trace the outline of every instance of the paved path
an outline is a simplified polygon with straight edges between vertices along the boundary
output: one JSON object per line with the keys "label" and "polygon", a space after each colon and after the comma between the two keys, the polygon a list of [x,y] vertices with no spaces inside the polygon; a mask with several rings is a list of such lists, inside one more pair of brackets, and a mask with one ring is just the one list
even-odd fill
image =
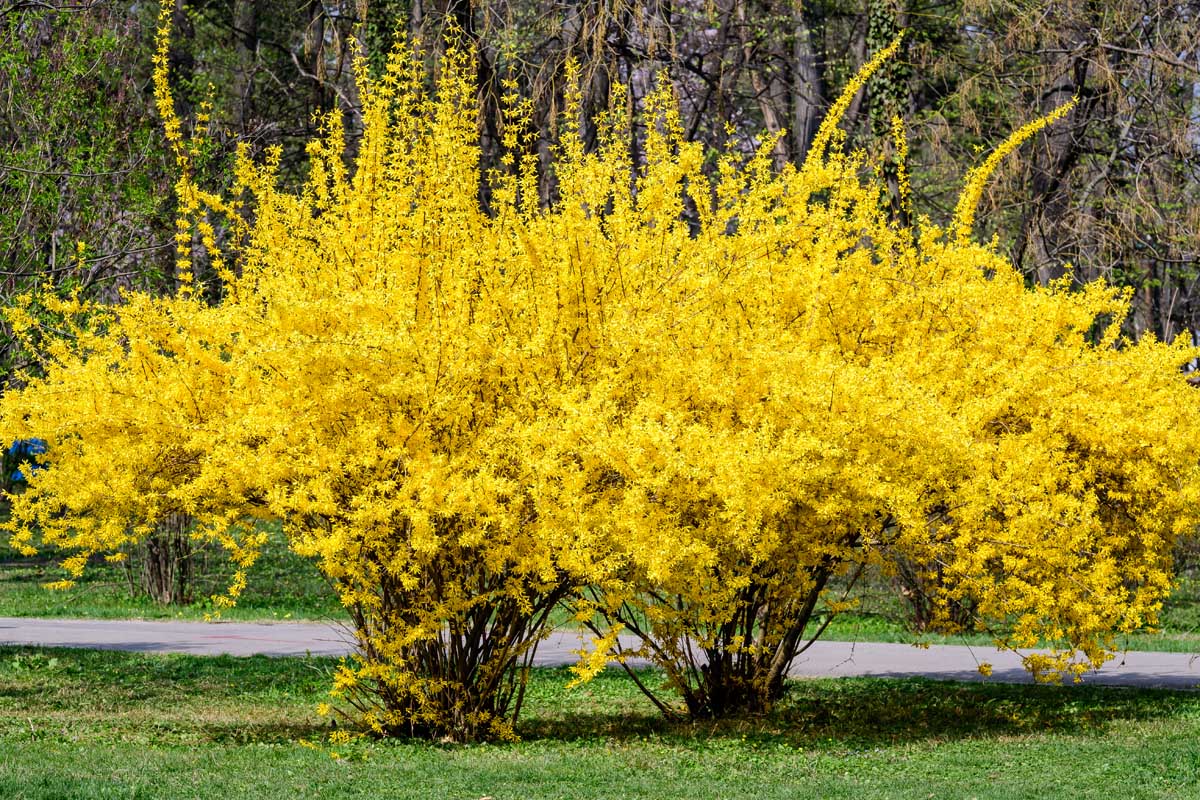
{"label": "paved path", "polygon": [[[353,637],[347,629],[333,624],[79,620],[75,619],[0,618],[0,644],[82,647],[148,652],[247,655],[340,655],[350,652]],[[985,648],[938,645],[923,649],[903,644],[833,642],[820,641],[798,657],[790,673],[795,676],[826,677],[851,676],[901,677],[923,676],[933,679],[1031,683],[1016,654]],[[1200,689],[1200,654],[1131,652],[1120,655],[1099,671],[1086,674],[1084,683],[1179,689]],[[572,664],[581,645],[578,633],[559,630],[539,646],[536,662],[541,665]],[[976,669],[981,660],[993,664],[993,675],[985,680]]]}

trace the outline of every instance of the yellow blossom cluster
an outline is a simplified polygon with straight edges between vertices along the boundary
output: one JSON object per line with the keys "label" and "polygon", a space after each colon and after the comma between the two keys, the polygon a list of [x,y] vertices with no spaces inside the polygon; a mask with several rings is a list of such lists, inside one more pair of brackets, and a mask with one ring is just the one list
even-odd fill
{"label": "yellow blossom cluster", "polygon": [[[912,229],[893,223],[864,156],[843,154],[832,113],[802,168],[773,169],[769,141],[750,159],[730,151],[711,170],[700,147],[686,141],[668,82],[645,101],[645,165],[631,163],[631,123],[616,103],[590,153],[578,132],[579,97],[569,96],[554,164],[560,197],[548,207],[538,203],[536,160],[522,156],[522,101],[509,94],[504,169],[481,177],[470,55],[452,50],[441,60],[436,93],[424,91],[422,63],[400,42],[376,79],[358,69],[365,129],[350,158],[337,114],[309,146],[310,176],[298,192],[279,188],[276,153],[257,165],[242,157],[228,198],[195,188],[160,62],[160,106],[183,168],[181,243],[196,231],[220,283],[218,303],[201,300],[188,261],[182,290],[168,298],[129,293],[117,308],[62,301],[63,331],[41,332],[41,372],[0,401],[5,434],[46,439],[45,465],[14,498],[10,531],[17,547],[72,547],[69,571],[143,536],[166,514],[183,511],[244,570],[264,543],[254,521],[281,518],[292,549],[317,561],[354,620],[360,653],[336,673],[333,695],[373,730],[466,738],[511,736],[528,662],[553,608],[565,601],[597,634],[597,650],[578,667],[584,679],[611,656],[652,656],[693,715],[767,706],[781,693],[788,664],[819,630],[818,617],[848,607],[839,592],[859,571],[905,560],[942,574],[938,603],[971,597],[981,625],[995,625],[1011,646],[1052,645],[1030,668],[1051,676],[1103,661],[1113,633],[1151,623],[1170,584],[1171,543],[1198,522],[1197,407],[1180,367],[1196,354],[1182,345],[1125,341],[1118,333],[1127,298],[1105,286],[1028,288],[1006,260],[968,236],[985,169],[972,175],[949,236],[926,223]],[[221,251],[209,219],[224,214],[232,234]],[[18,306],[9,318],[24,336],[38,323]],[[883,52],[849,88],[848,96],[889,53]],[[489,213],[479,203],[481,180],[489,181]]]}

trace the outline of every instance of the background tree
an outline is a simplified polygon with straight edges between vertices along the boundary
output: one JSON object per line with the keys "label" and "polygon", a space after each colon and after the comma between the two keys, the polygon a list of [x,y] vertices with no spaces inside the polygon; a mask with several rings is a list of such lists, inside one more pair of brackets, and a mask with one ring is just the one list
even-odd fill
{"label": "background tree", "polygon": [[1136,337],[1146,332],[1168,340],[1196,327],[1195,286],[1199,242],[1196,216],[1200,169],[1196,89],[1200,76],[1196,31],[1200,8],[1195,2],[1148,1],[1103,3],[1056,0],[1052,2],[963,3],[954,47],[923,54],[923,71],[931,77],[925,131],[915,134],[929,143],[922,156],[941,166],[914,166],[914,180],[936,216],[939,191],[953,197],[953,172],[977,160],[976,145],[994,141],[996,129],[1013,129],[1073,96],[1080,98],[1064,125],[1039,140],[1026,159],[1003,166],[996,186],[984,197],[986,232],[995,232],[1017,265],[1032,279],[1043,284],[1062,275],[1070,263],[1079,281],[1101,278],[1135,290],[1134,311],[1127,323]]}
{"label": "background tree", "polygon": [[[666,70],[679,93],[685,133],[709,148],[711,165],[734,126],[744,152],[753,152],[759,133],[777,134],[775,162],[801,164],[817,126],[846,80],[901,29],[910,31],[900,58],[885,68],[846,113],[851,140],[887,152],[893,115],[910,120],[914,212],[945,222],[961,176],[985,148],[1075,94],[1081,98],[1066,126],[1031,144],[1032,157],[1005,166],[985,197],[987,225],[1030,279],[1046,283],[1072,262],[1082,280],[1098,276],[1136,289],[1129,330],[1169,338],[1194,325],[1198,163],[1196,26],[1200,11],[1194,0],[1028,0],[980,3],[969,0],[875,0],[795,3],[772,0],[638,0],[616,6],[584,0],[329,0],[292,4],[239,0],[201,0],[175,6],[177,36],[171,58],[182,111],[212,99],[211,176],[222,174],[238,142],[257,150],[280,144],[282,178],[296,182],[316,110],[342,109],[351,147],[361,132],[361,107],[349,65],[358,53],[380,67],[396,29],[438,50],[451,24],[477,47],[483,161],[493,167],[501,156],[503,80],[512,79],[529,99],[536,137],[525,145],[541,159],[543,200],[555,193],[549,153],[564,100],[563,64],[574,57],[585,75],[580,111],[588,147],[597,147],[595,123],[617,82],[628,86],[627,103],[639,108],[659,70]],[[13,4],[3,13],[8,94],[8,168],[9,277],[70,270],[75,239],[89,240],[90,254],[82,280],[168,269],[142,248],[165,243],[162,153],[150,154],[146,60],[153,21],[110,1],[84,4]],[[68,109],[91,107],[90,118],[109,133],[85,143]],[[86,218],[104,219],[122,197],[120,223],[88,236]],[[894,155],[882,159],[895,213],[900,213]],[[641,133],[634,137],[632,165],[642,164]],[[150,172],[126,170],[140,159],[159,165]],[[78,144],[46,149],[49,140]]]}
{"label": "background tree", "polygon": [[[0,272],[5,299],[43,284],[116,300],[120,288],[152,288],[162,285],[170,242],[169,177],[158,124],[148,113],[146,86],[152,39],[139,20],[100,4],[73,13],[17,3],[0,13],[0,201]],[[6,332],[1,353],[6,373],[21,357]]]}

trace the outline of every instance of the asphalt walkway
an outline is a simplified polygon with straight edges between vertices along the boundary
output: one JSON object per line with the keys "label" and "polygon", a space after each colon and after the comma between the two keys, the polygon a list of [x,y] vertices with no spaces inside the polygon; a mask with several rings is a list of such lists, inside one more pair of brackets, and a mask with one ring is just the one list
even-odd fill
{"label": "asphalt walkway", "polygon": [[[0,644],[96,648],[146,652],[209,655],[343,655],[351,652],[353,637],[349,630],[336,624],[145,621],[18,618],[0,617]],[[873,676],[878,677],[926,677],[931,679],[1028,683],[1032,681],[1015,653],[979,647],[936,645],[925,649],[903,644],[819,641],[797,658],[790,673],[797,677]],[[1084,684],[1200,690],[1200,654],[1141,652],[1129,652],[1119,655],[1100,670],[1085,674]],[[549,666],[573,663],[583,643],[576,631],[556,631],[538,647],[535,664]],[[992,676],[986,678],[978,672],[978,663],[985,661],[993,666]]]}

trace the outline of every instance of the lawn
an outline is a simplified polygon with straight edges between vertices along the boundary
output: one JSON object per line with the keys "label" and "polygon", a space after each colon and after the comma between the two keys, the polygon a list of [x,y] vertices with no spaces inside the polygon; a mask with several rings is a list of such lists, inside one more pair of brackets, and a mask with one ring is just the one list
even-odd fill
{"label": "lawn", "polygon": [[305,745],[325,741],[329,723],[313,712],[327,685],[332,660],[169,656],[87,651],[0,648],[0,797],[47,800],[79,798],[496,798],[855,798],[1194,798],[1200,795],[1200,694],[1080,687],[1038,687],[857,679],[796,681],[784,703],[771,715],[722,724],[669,724],[659,719],[624,676],[609,672],[586,686],[569,689],[565,670],[535,670],[517,744],[458,746],[409,741],[358,740],[347,746]]}
{"label": "lawn", "polygon": [[[158,606],[143,594],[132,592],[124,566],[106,563],[100,559],[89,565],[75,587],[65,591],[43,589],[42,584],[66,577],[53,551],[26,558],[8,546],[5,535],[0,532],[0,616],[77,617],[115,619],[203,619],[215,611],[212,595],[223,593],[229,585],[233,571],[218,551],[202,550],[196,556],[195,602],[180,606]],[[290,552],[277,528],[268,542],[259,561],[248,572],[248,586],[233,609],[222,610],[222,618],[234,620],[298,620],[345,619],[345,613],[313,562]]]}

